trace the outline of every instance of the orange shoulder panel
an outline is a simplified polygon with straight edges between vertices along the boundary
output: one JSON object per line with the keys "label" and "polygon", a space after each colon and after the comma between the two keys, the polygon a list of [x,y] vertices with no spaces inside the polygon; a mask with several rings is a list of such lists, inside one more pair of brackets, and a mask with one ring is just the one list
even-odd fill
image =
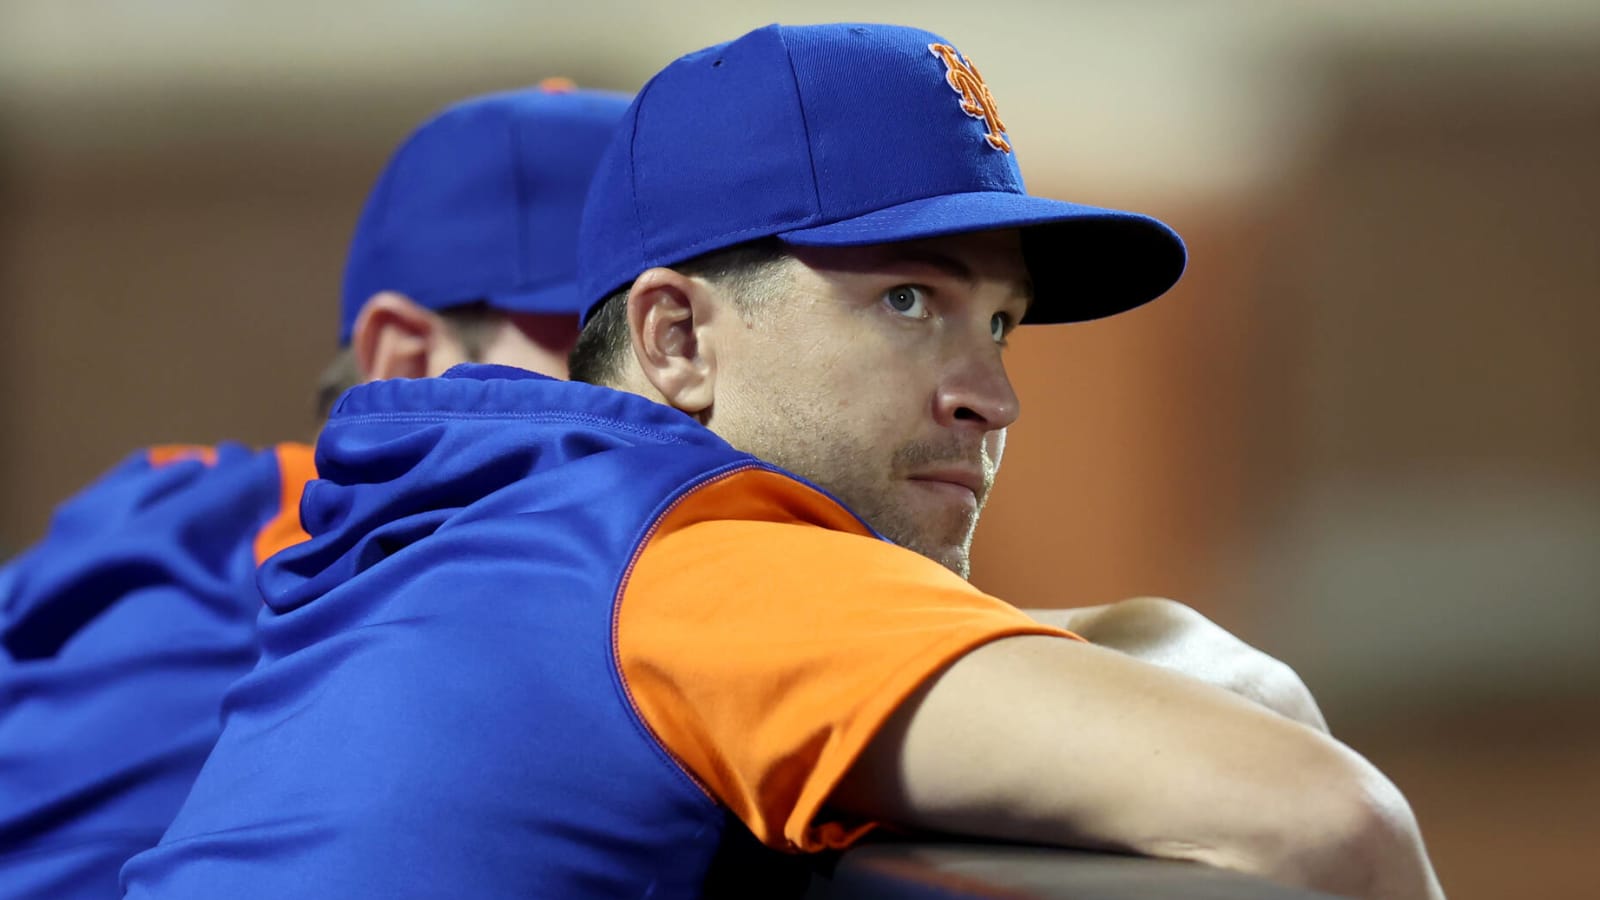
{"label": "orange shoulder panel", "polygon": [[217,452],[215,447],[203,445],[181,444],[151,446],[146,452],[147,460],[152,467],[159,468],[178,462],[188,460],[198,460],[209,466],[214,466],[217,461]]}
{"label": "orange shoulder panel", "polygon": [[282,443],[274,448],[278,458],[280,478],[280,499],[278,512],[257,534],[254,544],[255,561],[258,566],[275,553],[309,539],[301,524],[299,514],[300,499],[306,484],[317,477],[315,469],[313,447],[296,443]]}
{"label": "orange shoulder panel", "polygon": [[972,649],[996,639],[1021,634],[1076,636],[1034,621],[1012,606],[979,591],[935,562],[875,537],[835,501],[795,480],[758,467],[723,476],[686,495],[663,516],[635,558],[621,591],[614,620],[616,661],[632,703],[655,737],[693,777],[769,846],[801,852],[848,845],[875,823],[848,820],[826,806],[828,797],[881,725],[914,690]]}

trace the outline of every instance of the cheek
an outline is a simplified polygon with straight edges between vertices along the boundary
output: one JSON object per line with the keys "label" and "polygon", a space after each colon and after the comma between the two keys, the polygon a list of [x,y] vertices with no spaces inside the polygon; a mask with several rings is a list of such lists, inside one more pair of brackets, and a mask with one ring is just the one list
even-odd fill
{"label": "cheek", "polygon": [[[851,320],[849,330],[836,323],[794,325],[781,341],[753,341],[738,348],[739,357],[729,359],[729,369],[749,379],[729,385],[730,412],[753,432],[780,432],[788,435],[788,446],[800,449],[814,462],[833,457],[850,458],[862,472],[874,468],[873,459],[887,460],[894,450],[922,432],[920,424],[930,405],[931,390],[914,384],[907,349]],[[810,335],[811,341],[795,341],[794,332]]]}
{"label": "cheek", "polygon": [[849,340],[838,342],[824,351],[810,353],[807,364],[818,387],[852,407],[870,407],[881,412],[895,405],[905,405],[913,399],[913,384],[919,363],[915,350],[894,340],[898,335],[881,335],[863,329]]}

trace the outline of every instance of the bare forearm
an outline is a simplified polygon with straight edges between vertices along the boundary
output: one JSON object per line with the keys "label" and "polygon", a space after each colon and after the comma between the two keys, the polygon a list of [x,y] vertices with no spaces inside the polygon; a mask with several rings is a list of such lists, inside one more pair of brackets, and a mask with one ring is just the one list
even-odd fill
{"label": "bare forearm", "polygon": [[1416,840],[1405,807],[1377,772],[1337,742],[1216,688],[1105,650],[1046,638],[1012,638],[981,648],[951,667],[890,721],[835,796],[845,807],[915,827],[1209,862],[1337,893],[1426,898],[1431,872]]}

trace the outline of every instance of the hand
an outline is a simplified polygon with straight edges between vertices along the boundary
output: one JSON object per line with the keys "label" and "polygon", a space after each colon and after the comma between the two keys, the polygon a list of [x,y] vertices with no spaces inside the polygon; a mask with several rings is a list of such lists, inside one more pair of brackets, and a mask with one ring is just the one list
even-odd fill
{"label": "hand", "polygon": [[1289,666],[1241,641],[1193,609],[1174,600],[1152,597],[1139,597],[1103,606],[1053,610],[1024,610],[1036,620],[1073,631],[1090,642],[1155,665],[1174,670],[1252,700],[1281,715],[1327,734],[1328,726],[1308,688]]}

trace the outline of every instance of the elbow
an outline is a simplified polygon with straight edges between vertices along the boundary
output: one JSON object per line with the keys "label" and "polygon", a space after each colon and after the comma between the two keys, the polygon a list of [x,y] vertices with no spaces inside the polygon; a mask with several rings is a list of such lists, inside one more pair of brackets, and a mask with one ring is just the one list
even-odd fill
{"label": "elbow", "polygon": [[1423,847],[1416,819],[1400,791],[1369,763],[1339,744],[1329,740],[1328,757],[1300,772],[1297,787],[1283,791],[1278,802],[1259,807],[1263,814],[1241,840],[1204,848],[1190,846],[1186,858],[1259,875],[1278,882],[1342,896],[1369,898],[1430,898],[1443,897]]}
{"label": "elbow", "polygon": [[1385,898],[1442,898],[1442,892],[1425,850],[1416,816],[1397,787],[1374,767],[1346,749],[1355,762],[1347,782],[1332,854],[1324,854],[1318,876],[1330,891],[1364,897]]}
{"label": "elbow", "polygon": [[1432,896],[1436,886],[1422,846],[1418,826],[1411,809],[1397,788],[1371,765],[1357,759],[1324,802],[1322,828],[1311,833],[1322,837],[1298,848],[1297,869],[1310,887],[1347,896],[1374,898],[1422,898]]}

